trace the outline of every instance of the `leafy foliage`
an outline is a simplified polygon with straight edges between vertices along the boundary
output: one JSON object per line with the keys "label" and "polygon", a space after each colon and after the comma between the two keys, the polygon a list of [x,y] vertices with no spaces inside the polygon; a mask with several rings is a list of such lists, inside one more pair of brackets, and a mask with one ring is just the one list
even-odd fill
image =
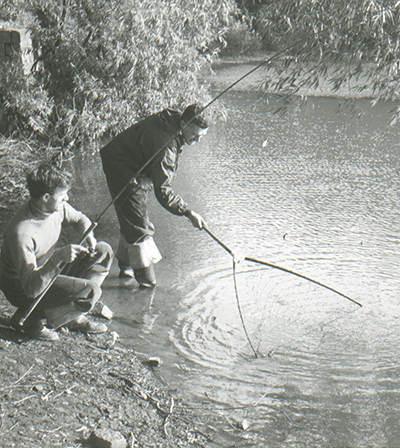
{"label": "leafy foliage", "polygon": [[247,21],[243,20],[238,22],[230,27],[230,29],[225,33],[224,38],[227,44],[220,51],[218,56],[221,58],[233,58],[237,60],[241,57],[249,58],[249,56],[257,57],[262,51],[261,42],[256,33],[249,28]]}
{"label": "leafy foliage", "polygon": [[6,138],[0,135],[0,227],[1,229],[8,220],[17,209],[20,200],[28,196],[25,179],[26,174],[36,162],[39,157],[45,159],[48,155],[47,151],[40,149],[36,140]]}
{"label": "leafy foliage", "polygon": [[[28,110],[24,95],[34,97],[38,112],[30,122],[19,120],[19,126],[47,137],[53,145],[72,148],[87,140],[93,141],[107,135],[116,133],[142,116],[165,107],[182,108],[190,102],[209,100],[207,86],[201,85],[198,80],[199,71],[209,68],[209,59],[203,56],[212,54],[228,26],[231,13],[236,9],[232,0],[172,0],[161,2],[154,0],[56,0],[26,0],[18,4],[30,15],[29,27],[37,58],[34,64],[34,82],[25,80],[26,89],[23,95],[9,99],[2,97],[3,101],[7,101],[7,111],[15,116],[20,107],[31,116],[33,110]],[[9,128],[8,133],[16,130]]]}
{"label": "leafy foliage", "polygon": [[[333,93],[346,87],[349,96],[356,95],[361,92],[379,100],[398,100],[400,93],[399,75],[400,63],[400,2],[388,0],[355,0],[351,2],[340,0],[333,2],[325,0],[297,0],[293,1],[277,0],[272,2],[263,1],[254,16],[254,27],[261,34],[265,47],[279,50],[291,46],[277,68],[280,79],[265,82],[267,87],[288,93],[298,93],[302,87],[317,88],[322,81],[329,81]],[[397,120],[400,110],[397,106],[394,111],[393,124]]]}
{"label": "leafy foliage", "polygon": [[13,0],[0,0],[0,20],[4,20],[5,21],[15,19],[16,13],[15,4]]}
{"label": "leafy foliage", "polygon": [[20,133],[27,129],[36,134],[41,139],[45,138],[47,131],[50,126],[50,119],[53,108],[53,101],[49,98],[47,93],[41,86],[34,82],[31,76],[25,77],[19,60],[12,60],[2,63],[0,77],[0,97],[2,101],[0,104],[0,117],[1,119],[0,130],[2,134]]}

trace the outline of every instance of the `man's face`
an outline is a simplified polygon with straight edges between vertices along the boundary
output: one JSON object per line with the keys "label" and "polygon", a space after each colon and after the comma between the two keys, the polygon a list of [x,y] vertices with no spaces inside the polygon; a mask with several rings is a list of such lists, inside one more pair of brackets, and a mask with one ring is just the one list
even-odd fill
{"label": "man's face", "polygon": [[206,135],[207,131],[207,129],[201,128],[196,125],[196,124],[193,123],[188,126],[187,127],[184,123],[183,126],[182,134],[186,144],[190,145],[196,142],[200,141],[201,138]]}
{"label": "man's face", "polygon": [[68,194],[69,188],[67,188],[57,187],[54,193],[51,195],[47,193],[43,198],[44,203],[45,207],[45,211],[49,213],[52,213],[59,209],[63,201],[68,201],[69,197]]}

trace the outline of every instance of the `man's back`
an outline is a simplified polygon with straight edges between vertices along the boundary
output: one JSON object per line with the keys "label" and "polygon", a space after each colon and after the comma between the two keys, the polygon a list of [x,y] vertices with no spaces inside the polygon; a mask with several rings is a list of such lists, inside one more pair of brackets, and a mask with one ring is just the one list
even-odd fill
{"label": "man's back", "polygon": [[150,116],[133,125],[119,134],[104,147],[100,151],[102,159],[108,163],[128,164],[131,171],[137,171],[155,154],[162,149],[166,147],[174,147],[179,150],[182,145],[178,135],[180,128],[180,112],[167,109],[159,113]]}

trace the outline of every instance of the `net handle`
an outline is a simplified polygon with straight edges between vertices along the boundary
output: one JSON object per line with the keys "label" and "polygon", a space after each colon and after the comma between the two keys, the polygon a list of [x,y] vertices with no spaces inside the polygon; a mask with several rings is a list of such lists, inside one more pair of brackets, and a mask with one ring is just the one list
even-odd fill
{"label": "net handle", "polygon": [[[280,266],[264,261],[249,257],[245,257],[244,260],[277,269],[282,271],[296,276],[325,288],[341,296],[362,308],[362,304],[355,300],[331,287],[311,278]],[[203,228],[209,236],[213,239],[225,250],[231,255],[234,261],[238,259],[231,249],[227,246],[218,238],[206,227]]]}

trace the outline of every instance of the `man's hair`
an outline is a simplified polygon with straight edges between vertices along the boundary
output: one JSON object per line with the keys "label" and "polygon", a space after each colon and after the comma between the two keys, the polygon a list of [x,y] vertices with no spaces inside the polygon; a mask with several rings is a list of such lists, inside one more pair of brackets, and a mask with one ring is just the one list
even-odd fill
{"label": "man's hair", "polygon": [[203,129],[207,129],[208,128],[208,124],[206,119],[200,115],[203,110],[202,106],[198,103],[194,103],[186,107],[186,108],[182,115],[181,119],[186,123],[190,122]]}
{"label": "man's hair", "polygon": [[69,188],[72,181],[72,175],[66,171],[62,172],[53,165],[49,164],[41,164],[28,173],[26,179],[28,188],[30,195],[34,200],[39,199],[47,193],[51,195],[54,193],[57,188]]}

